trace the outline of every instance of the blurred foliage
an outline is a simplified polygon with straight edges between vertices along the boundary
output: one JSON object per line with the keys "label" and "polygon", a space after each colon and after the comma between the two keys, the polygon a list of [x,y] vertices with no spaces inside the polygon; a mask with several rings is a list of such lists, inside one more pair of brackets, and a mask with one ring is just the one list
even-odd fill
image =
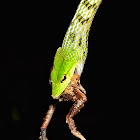
{"label": "blurred foliage", "polygon": [[12,105],[11,112],[11,116],[12,120],[20,120],[21,119],[19,110],[17,106],[15,104],[13,107]]}

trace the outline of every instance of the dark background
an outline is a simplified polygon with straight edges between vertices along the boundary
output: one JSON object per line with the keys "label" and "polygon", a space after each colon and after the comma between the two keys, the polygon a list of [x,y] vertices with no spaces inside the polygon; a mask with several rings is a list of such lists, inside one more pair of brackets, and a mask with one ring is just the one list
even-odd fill
{"label": "dark background", "polygon": [[[64,36],[77,8],[79,1],[72,0],[70,1],[57,1],[53,2],[47,1],[46,3],[36,2],[30,3],[26,2],[14,3],[9,3],[3,4],[2,17],[2,47],[1,55],[2,57],[0,81],[1,95],[1,117],[0,121],[1,127],[1,131],[5,139],[38,140],[40,135],[40,128],[43,122],[43,120],[50,104],[55,102],[51,96],[51,88],[48,82],[50,74],[50,69],[53,64],[54,56],[57,48],[61,46]],[[82,76],[81,77],[81,83],[87,92],[87,98],[88,100],[84,107],[74,118],[77,128],[88,140],[105,138],[112,139],[117,138],[116,134],[112,135],[116,131],[115,124],[117,114],[113,113],[116,109],[117,95],[117,87],[120,86],[114,79],[119,75],[116,71],[121,71],[116,65],[117,61],[114,55],[118,47],[111,47],[116,43],[112,41],[114,35],[113,28],[115,27],[112,19],[112,15],[108,9],[108,6],[103,1],[97,12],[90,31],[88,45],[89,43],[89,50],[88,55]],[[58,105],[47,131],[47,136],[49,140],[66,139],[72,139],[74,140],[78,139],[71,134],[65,119],[66,115],[73,103],[71,102],[62,102]],[[116,133],[120,133],[118,129]]]}

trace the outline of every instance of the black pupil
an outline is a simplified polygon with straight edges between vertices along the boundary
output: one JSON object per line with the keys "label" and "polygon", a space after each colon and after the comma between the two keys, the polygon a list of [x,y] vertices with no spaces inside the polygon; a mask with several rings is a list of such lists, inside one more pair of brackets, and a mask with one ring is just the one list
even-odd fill
{"label": "black pupil", "polygon": [[66,77],[65,74],[61,82],[61,83],[66,80]]}

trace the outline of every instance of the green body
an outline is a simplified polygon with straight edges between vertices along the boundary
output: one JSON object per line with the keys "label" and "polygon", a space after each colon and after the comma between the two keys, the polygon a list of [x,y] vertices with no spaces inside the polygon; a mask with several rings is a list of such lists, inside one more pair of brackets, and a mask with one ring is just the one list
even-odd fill
{"label": "green body", "polygon": [[51,73],[52,87],[52,96],[54,99],[58,99],[61,94],[65,89],[70,82],[71,78],[72,77],[74,72],[79,73],[77,74],[81,75],[87,55],[88,41],[88,37],[91,24],[95,14],[102,0],[81,0],[81,1],[74,16],[68,29],[66,33],[65,37],[63,41],[62,47],[59,47],[56,53],[53,66],[54,65],[53,69]]}

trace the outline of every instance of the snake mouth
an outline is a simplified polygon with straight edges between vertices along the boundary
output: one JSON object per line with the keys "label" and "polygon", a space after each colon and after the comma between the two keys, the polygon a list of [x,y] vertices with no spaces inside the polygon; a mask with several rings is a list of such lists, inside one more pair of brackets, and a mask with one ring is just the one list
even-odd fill
{"label": "snake mouth", "polygon": [[67,87],[70,83],[70,80],[69,82],[66,86],[65,88],[61,88],[63,87],[61,85],[57,85],[57,87],[55,84],[56,87],[57,88],[52,90],[52,95],[51,95],[53,99],[59,99],[60,97],[64,92]]}
{"label": "snake mouth", "polygon": [[51,95],[53,99],[59,99],[60,95],[58,96]]}
{"label": "snake mouth", "polygon": [[61,94],[56,92],[56,94],[53,94],[51,95],[53,99],[59,99],[61,95],[62,95],[64,91],[61,93]]}

